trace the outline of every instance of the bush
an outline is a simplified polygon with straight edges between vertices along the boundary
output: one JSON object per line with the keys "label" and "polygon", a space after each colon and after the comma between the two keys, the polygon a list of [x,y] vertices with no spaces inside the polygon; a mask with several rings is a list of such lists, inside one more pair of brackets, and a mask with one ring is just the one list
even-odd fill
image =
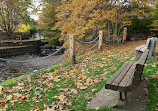
{"label": "bush", "polygon": [[31,37],[34,33],[37,33],[37,28],[34,27],[29,30],[30,34]]}
{"label": "bush", "polygon": [[49,39],[48,44],[48,46],[59,46],[63,44],[61,43],[60,43],[58,39]]}
{"label": "bush", "polygon": [[132,25],[128,26],[128,35],[127,40],[130,40],[131,38],[138,39],[144,39],[144,37],[148,36],[152,33],[151,32],[149,25],[153,24],[152,23],[152,19],[142,19],[134,18],[132,21]]}

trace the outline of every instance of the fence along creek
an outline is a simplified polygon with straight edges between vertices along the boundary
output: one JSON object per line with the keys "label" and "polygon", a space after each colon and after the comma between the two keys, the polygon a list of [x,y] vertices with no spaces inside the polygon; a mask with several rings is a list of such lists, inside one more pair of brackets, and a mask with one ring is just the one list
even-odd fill
{"label": "fence along creek", "polygon": [[[40,71],[41,70],[49,67],[57,63],[61,62],[65,55],[67,55],[70,50],[70,60],[72,64],[75,64],[76,62],[76,57],[77,53],[75,50],[76,47],[80,50],[90,50],[97,46],[98,44],[98,49],[101,50],[102,50],[103,38],[103,33],[104,32],[100,31],[98,36],[93,40],[88,42],[84,42],[80,40],[77,40],[74,34],[71,34],[69,39],[67,41],[61,48],[57,50],[53,53],[47,56],[41,57],[34,55],[27,55],[15,56],[8,58],[0,58],[0,82],[4,81],[23,74],[27,74]],[[86,49],[84,49],[76,46],[76,43],[77,42],[79,42],[79,44],[86,44],[93,43],[95,44],[91,47]],[[65,53],[61,55],[57,55],[57,53],[61,51],[69,42],[69,46],[68,50],[65,51]],[[121,40],[123,38],[124,34],[120,36]]]}

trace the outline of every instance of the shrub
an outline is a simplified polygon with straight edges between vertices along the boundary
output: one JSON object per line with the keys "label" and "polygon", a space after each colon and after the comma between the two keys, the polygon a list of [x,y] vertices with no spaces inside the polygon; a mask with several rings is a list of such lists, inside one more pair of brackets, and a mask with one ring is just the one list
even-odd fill
{"label": "shrub", "polygon": [[128,35],[127,39],[130,40],[131,38],[138,39],[143,39],[146,35],[150,35],[151,33],[151,31],[149,25],[153,24],[152,23],[152,19],[142,19],[134,18],[132,21],[132,25],[128,26]]}
{"label": "shrub", "polygon": [[48,46],[58,46],[63,45],[58,41],[60,40],[56,39],[52,38],[54,39],[49,39],[48,44]]}

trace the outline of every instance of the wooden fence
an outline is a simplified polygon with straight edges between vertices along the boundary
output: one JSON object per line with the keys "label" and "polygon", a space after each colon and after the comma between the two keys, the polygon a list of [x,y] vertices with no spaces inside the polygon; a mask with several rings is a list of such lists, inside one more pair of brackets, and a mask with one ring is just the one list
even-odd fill
{"label": "wooden fence", "polygon": [[[75,34],[70,34],[69,39],[70,37],[70,58],[71,64],[76,64],[76,38]],[[103,48],[103,31],[99,31],[99,39],[98,48],[101,52]],[[123,43],[125,43],[127,36],[127,27],[124,27],[123,32],[122,44]]]}

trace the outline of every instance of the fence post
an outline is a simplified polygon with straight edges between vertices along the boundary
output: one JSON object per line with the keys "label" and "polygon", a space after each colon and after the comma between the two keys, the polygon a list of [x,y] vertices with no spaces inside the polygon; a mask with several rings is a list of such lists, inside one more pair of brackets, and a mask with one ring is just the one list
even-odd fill
{"label": "fence post", "polygon": [[124,27],[123,32],[123,38],[122,43],[125,43],[127,36],[127,27]]}
{"label": "fence post", "polygon": [[22,42],[22,35],[20,33],[20,42]]}
{"label": "fence post", "polygon": [[102,51],[103,38],[103,31],[99,31],[99,42],[98,49]]}
{"label": "fence post", "polygon": [[76,39],[74,34],[70,34],[69,38],[70,36],[70,58],[71,64],[75,64],[76,62],[76,57],[75,48],[76,44],[74,43],[76,43]]}

